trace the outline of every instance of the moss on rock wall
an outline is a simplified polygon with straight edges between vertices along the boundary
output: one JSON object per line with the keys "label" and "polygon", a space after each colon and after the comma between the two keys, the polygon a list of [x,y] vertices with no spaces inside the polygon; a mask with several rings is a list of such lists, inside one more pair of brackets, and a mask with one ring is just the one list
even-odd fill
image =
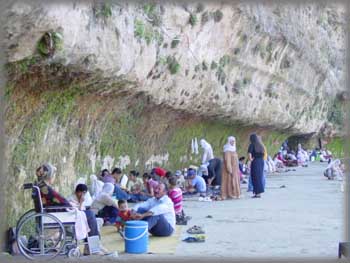
{"label": "moss on rock wall", "polygon": [[330,150],[335,158],[344,158],[345,156],[345,147],[346,143],[345,138],[337,137],[330,139],[326,146],[326,148]]}

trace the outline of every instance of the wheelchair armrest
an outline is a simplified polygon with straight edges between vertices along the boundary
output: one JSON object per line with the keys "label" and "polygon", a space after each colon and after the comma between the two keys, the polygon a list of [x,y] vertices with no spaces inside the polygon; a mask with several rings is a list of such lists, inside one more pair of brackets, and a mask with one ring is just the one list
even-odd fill
{"label": "wheelchair armrest", "polygon": [[33,185],[33,183],[25,183],[24,185],[23,183],[23,188],[26,189],[32,189]]}
{"label": "wheelchair armrest", "polygon": [[43,211],[50,212],[50,210],[66,209],[72,209],[72,207],[66,206],[46,206],[42,209],[45,210]]}

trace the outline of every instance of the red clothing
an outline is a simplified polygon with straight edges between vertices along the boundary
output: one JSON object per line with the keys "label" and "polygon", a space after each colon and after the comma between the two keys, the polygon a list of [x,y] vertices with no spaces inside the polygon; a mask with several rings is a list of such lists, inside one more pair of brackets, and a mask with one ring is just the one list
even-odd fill
{"label": "red clothing", "polygon": [[156,174],[160,176],[160,177],[164,177],[166,174],[166,170],[162,168],[158,167],[154,168],[155,175]]}
{"label": "red clothing", "polygon": [[42,199],[42,202],[44,207],[49,206],[58,206],[71,207],[70,203],[63,197],[50,186],[45,183],[44,181],[40,181],[38,184],[40,190],[40,194]]}
{"label": "red clothing", "polygon": [[119,211],[117,217],[116,222],[116,226],[124,227],[126,222],[127,221],[131,220],[131,211],[129,210],[125,211]]}
{"label": "red clothing", "polygon": [[174,205],[175,214],[181,214],[182,212],[182,203],[183,197],[182,192],[180,188],[174,188],[168,192],[168,195],[172,201],[173,201]]}

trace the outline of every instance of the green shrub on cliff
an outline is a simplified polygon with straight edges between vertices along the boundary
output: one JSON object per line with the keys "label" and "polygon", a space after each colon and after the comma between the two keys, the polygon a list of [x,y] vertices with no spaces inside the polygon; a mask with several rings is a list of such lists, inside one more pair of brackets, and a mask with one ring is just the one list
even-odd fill
{"label": "green shrub on cliff", "polygon": [[175,74],[179,72],[180,68],[180,64],[178,62],[175,57],[168,56],[167,59],[168,68],[171,74]]}
{"label": "green shrub on cliff", "polygon": [[195,14],[191,14],[189,20],[189,24],[190,22],[191,26],[195,26],[197,23],[198,19],[196,15]]}
{"label": "green shrub on cliff", "polygon": [[61,50],[63,46],[63,37],[61,33],[50,31],[51,32],[47,32],[42,36],[37,45],[37,49],[40,55],[45,56],[51,56],[57,51]]}

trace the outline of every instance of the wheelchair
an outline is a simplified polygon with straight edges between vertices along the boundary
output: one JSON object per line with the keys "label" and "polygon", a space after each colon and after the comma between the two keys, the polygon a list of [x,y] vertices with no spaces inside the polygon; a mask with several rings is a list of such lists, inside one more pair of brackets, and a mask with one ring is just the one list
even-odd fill
{"label": "wheelchair", "polygon": [[58,255],[66,255],[70,258],[78,258],[81,254],[78,241],[75,235],[75,222],[76,214],[75,210],[70,211],[69,208],[56,206],[48,207],[44,207],[42,201],[40,193],[40,188],[34,183],[23,184],[23,189],[32,189],[32,198],[34,202],[34,209],[31,209],[21,216],[16,225],[16,239],[18,248],[21,254],[28,259],[41,261],[42,260],[49,260],[54,258]]}

